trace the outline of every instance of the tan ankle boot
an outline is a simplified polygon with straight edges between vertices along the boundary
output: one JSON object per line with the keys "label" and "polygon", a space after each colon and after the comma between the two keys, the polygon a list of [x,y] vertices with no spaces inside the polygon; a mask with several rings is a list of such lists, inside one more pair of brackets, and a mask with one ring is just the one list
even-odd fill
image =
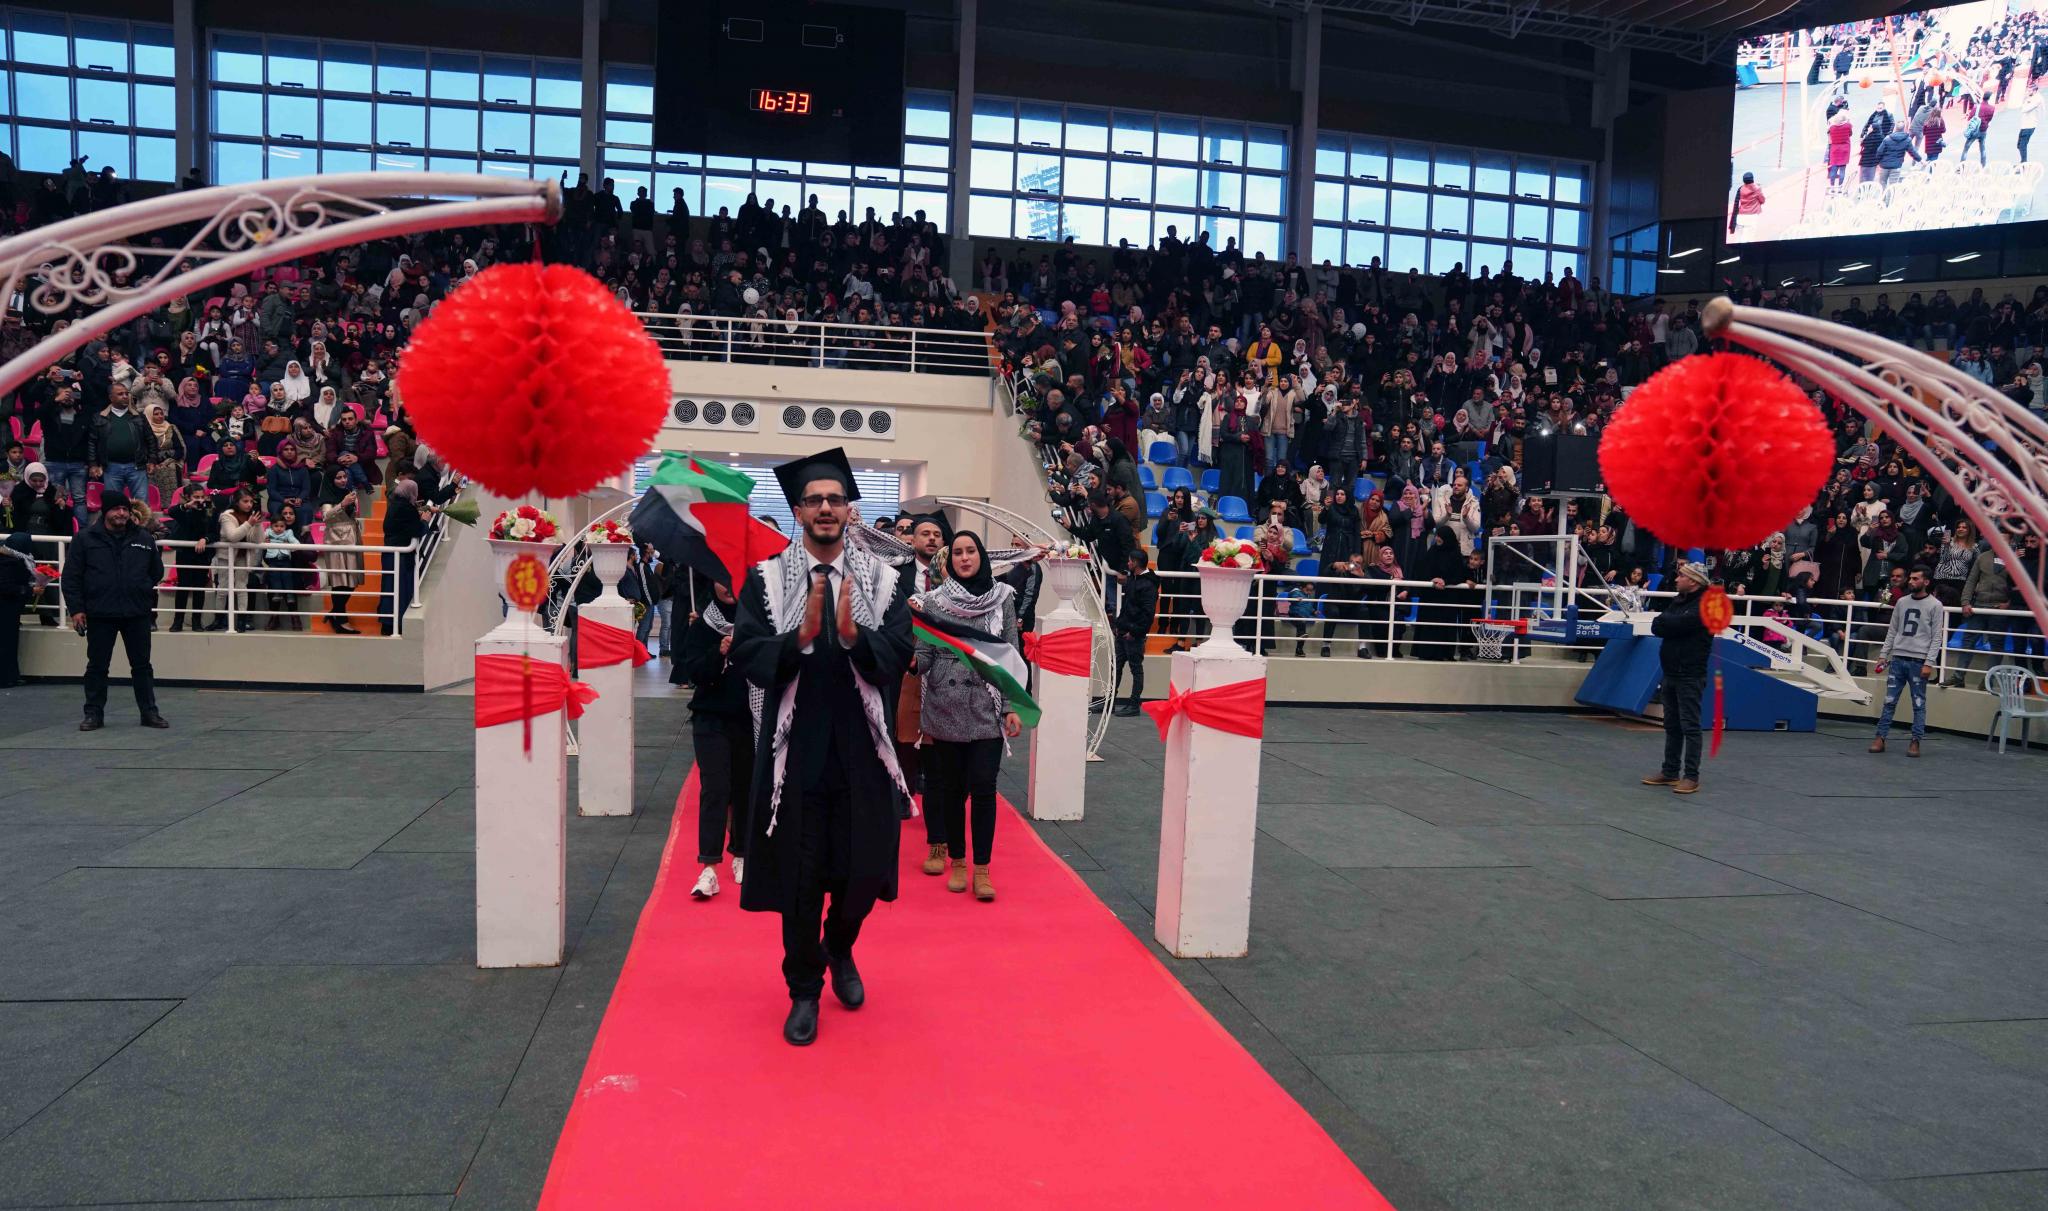
{"label": "tan ankle boot", "polygon": [[948,856],[945,844],[930,844],[928,848],[928,854],[922,865],[923,873],[930,876],[945,874]]}
{"label": "tan ankle boot", "polygon": [[995,891],[990,877],[988,865],[976,865],[973,871],[973,881],[974,893],[977,900],[986,902],[995,899]]}
{"label": "tan ankle boot", "polygon": [[954,860],[948,859],[947,868],[947,881],[946,886],[949,891],[957,893],[966,891],[968,884],[967,863],[963,860]]}

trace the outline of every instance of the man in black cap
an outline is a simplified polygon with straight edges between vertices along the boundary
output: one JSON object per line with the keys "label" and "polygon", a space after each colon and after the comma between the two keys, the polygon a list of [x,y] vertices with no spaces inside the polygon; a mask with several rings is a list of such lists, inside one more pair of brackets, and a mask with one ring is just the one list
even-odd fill
{"label": "man in black cap", "polygon": [[909,613],[896,570],[845,539],[850,505],[859,495],[843,451],[837,448],[775,468],[801,531],[797,542],[749,571],[739,597],[730,660],[754,688],[756,753],[742,909],[782,914],[783,972],[792,1002],[783,1035],[794,1046],[815,1040],[820,1000],[828,970],[836,997],[849,1010],[863,1005],[866,993],[852,954],[864,920],[876,901],[896,898],[899,837],[898,794],[907,796],[889,730],[887,695],[910,662],[912,643]]}
{"label": "man in black cap", "polygon": [[164,563],[153,539],[133,526],[128,497],[111,488],[102,495],[100,520],[73,539],[61,578],[62,593],[72,626],[87,638],[85,716],[78,729],[85,732],[103,727],[109,670],[116,637],[122,642],[130,667],[134,693],[143,727],[169,727],[156,708],[151,661],[151,615],[156,603],[156,587],[164,578]]}

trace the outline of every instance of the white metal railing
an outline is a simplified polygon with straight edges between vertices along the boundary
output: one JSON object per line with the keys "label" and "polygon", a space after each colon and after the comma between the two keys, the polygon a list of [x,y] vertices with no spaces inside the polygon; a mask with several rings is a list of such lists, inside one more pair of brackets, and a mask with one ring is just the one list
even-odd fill
{"label": "white metal railing", "polygon": [[[1530,586],[1505,584],[1468,589],[1466,601],[1443,601],[1433,581],[1261,574],[1239,630],[1240,641],[1276,658],[1392,660],[1478,659],[1478,643],[1471,624],[1482,617],[1531,619],[1539,610],[1522,591]],[[1811,599],[1806,617],[1793,617],[1788,599],[1730,595],[1738,610],[1730,631],[1750,644],[1787,652],[1820,683],[1829,671],[1780,631],[1781,627],[1833,650],[1855,676],[1871,676],[1889,624],[1891,606],[1873,602]],[[1945,610],[1949,640],[1933,660],[1940,681],[1967,671],[1966,689],[1982,689],[1982,671],[1996,664],[2015,664],[2048,676],[2048,646],[2025,610],[1974,610],[1968,620],[1954,607]],[[1200,609],[1197,572],[1161,570],[1161,601],[1150,635],[1192,644],[1207,636],[1208,624]],[[1591,636],[1563,644],[1512,636],[1504,646],[1502,664],[1551,664],[1592,659],[1604,642]],[[1667,600],[1674,593],[1641,593],[1645,601]],[[1595,588],[1581,593],[1596,599],[1608,594]],[[1596,610],[1581,614],[1586,623],[1599,618]]]}
{"label": "white metal railing", "polygon": [[[207,543],[202,552],[197,541],[159,539],[156,543],[165,556],[165,580],[158,585],[157,619],[181,630],[245,633],[258,628],[303,630],[308,617],[342,617],[344,621],[366,619],[398,636],[404,627],[396,601],[402,561],[412,560],[414,589],[407,608],[419,606],[424,563],[420,555],[423,539],[401,547],[354,544]],[[41,596],[23,609],[60,623],[69,616],[62,592],[61,575],[72,538],[36,535],[32,540],[37,563],[55,565],[59,575]],[[363,567],[342,569],[274,562],[266,557],[271,551],[301,555],[358,555]],[[372,594],[361,586],[374,571],[382,574],[382,584]],[[367,600],[375,603],[370,615],[348,611],[349,605]],[[358,586],[349,590],[338,583],[347,576],[357,578]],[[187,583],[187,576],[199,577],[201,584]],[[190,552],[181,566],[179,552]]]}
{"label": "white metal railing", "polygon": [[635,314],[668,359],[678,360],[986,376],[998,373],[987,333],[897,325],[858,324],[762,318],[640,312]]}

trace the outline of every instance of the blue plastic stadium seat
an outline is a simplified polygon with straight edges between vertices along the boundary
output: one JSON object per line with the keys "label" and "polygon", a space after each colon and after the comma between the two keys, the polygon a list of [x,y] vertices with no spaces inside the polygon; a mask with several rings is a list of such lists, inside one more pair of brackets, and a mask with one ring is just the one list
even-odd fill
{"label": "blue plastic stadium seat", "polygon": [[1155,519],[1163,515],[1168,499],[1163,493],[1156,491],[1146,491],[1145,496],[1145,505],[1147,517]]}
{"label": "blue plastic stadium seat", "polygon": [[1355,502],[1362,502],[1373,492],[1378,490],[1378,485],[1368,477],[1360,476],[1355,479],[1352,486],[1353,498]]}
{"label": "blue plastic stadium seat", "polygon": [[1149,491],[1157,489],[1159,485],[1152,467],[1147,464],[1139,466],[1139,476],[1141,487]]}
{"label": "blue plastic stadium seat", "polygon": [[1291,531],[1293,542],[1293,555],[1298,558],[1309,554],[1310,550],[1306,536],[1300,529],[1294,527]]}
{"label": "blue plastic stadium seat", "polygon": [[1238,540],[1248,542],[1255,540],[1256,533],[1254,527],[1247,525],[1241,525],[1235,531],[1233,537]]}
{"label": "blue plastic stadium seat", "polygon": [[1217,503],[1217,508],[1222,520],[1235,523],[1249,523],[1253,521],[1246,502],[1242,498],[1234,496],[1222,496]]}
{"label": "blue plastic stadium seat", "polygon": [[1658,590],[1663,579],[1663,573],[1651,573],[1646,575],[1646,588],[1653,592]]}
{"label": "blue plastic stadium seat", "polygon": [[1179,461],[1176,444],[1169,441],[1155,441],[1150,447],[1147,453],[1149,462],[1163,466],[1177,465]]}
{"label": "blue plastic stadium seat", "polygon": [[1295,568],[1296,573],[1303,576],[1320,576],[1320,562],[1318,558],[1311,557],[1300,559]]}
{"label": "blue plastic stadium seat", "polygon": [[1194,478],[1188,469],[1172,465],[1164,470],[1161,480],[1161,487],[1169,493],[1177,489],[1193,490],[1195,485]]}
{"label": "blue plastic stadium seat", "polygon": [[1220,471],[1215,468],[1208,468],[1202,472],[1200,483],[1203,490],[1212,494],[1220,491]]}

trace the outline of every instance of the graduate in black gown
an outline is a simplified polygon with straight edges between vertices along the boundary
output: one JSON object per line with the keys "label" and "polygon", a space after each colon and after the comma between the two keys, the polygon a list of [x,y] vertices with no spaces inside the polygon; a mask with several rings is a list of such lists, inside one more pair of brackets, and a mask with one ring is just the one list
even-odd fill
{"label": "graduate in black gown", "polygon": [[912,652],[910,617],[896,569],[844,539],[850,502],[859,498],[845,454],[837,448],[775,469],[802,532],[787,550],[750,570],[740,596],[730,660],[752,686],[757,742],[742,909],[782,915],[783,973],[793,1004],[783,1029],[789,1043],[804,1046],[816,1038],[820,997],[829,971],[836,999],[849,1010],[863,1005],[866,993],[853,957],[862,924],[876,901],[896,898],[899,840],[898,795],[907,795],[894,750],[885,695],[903,674]]}

